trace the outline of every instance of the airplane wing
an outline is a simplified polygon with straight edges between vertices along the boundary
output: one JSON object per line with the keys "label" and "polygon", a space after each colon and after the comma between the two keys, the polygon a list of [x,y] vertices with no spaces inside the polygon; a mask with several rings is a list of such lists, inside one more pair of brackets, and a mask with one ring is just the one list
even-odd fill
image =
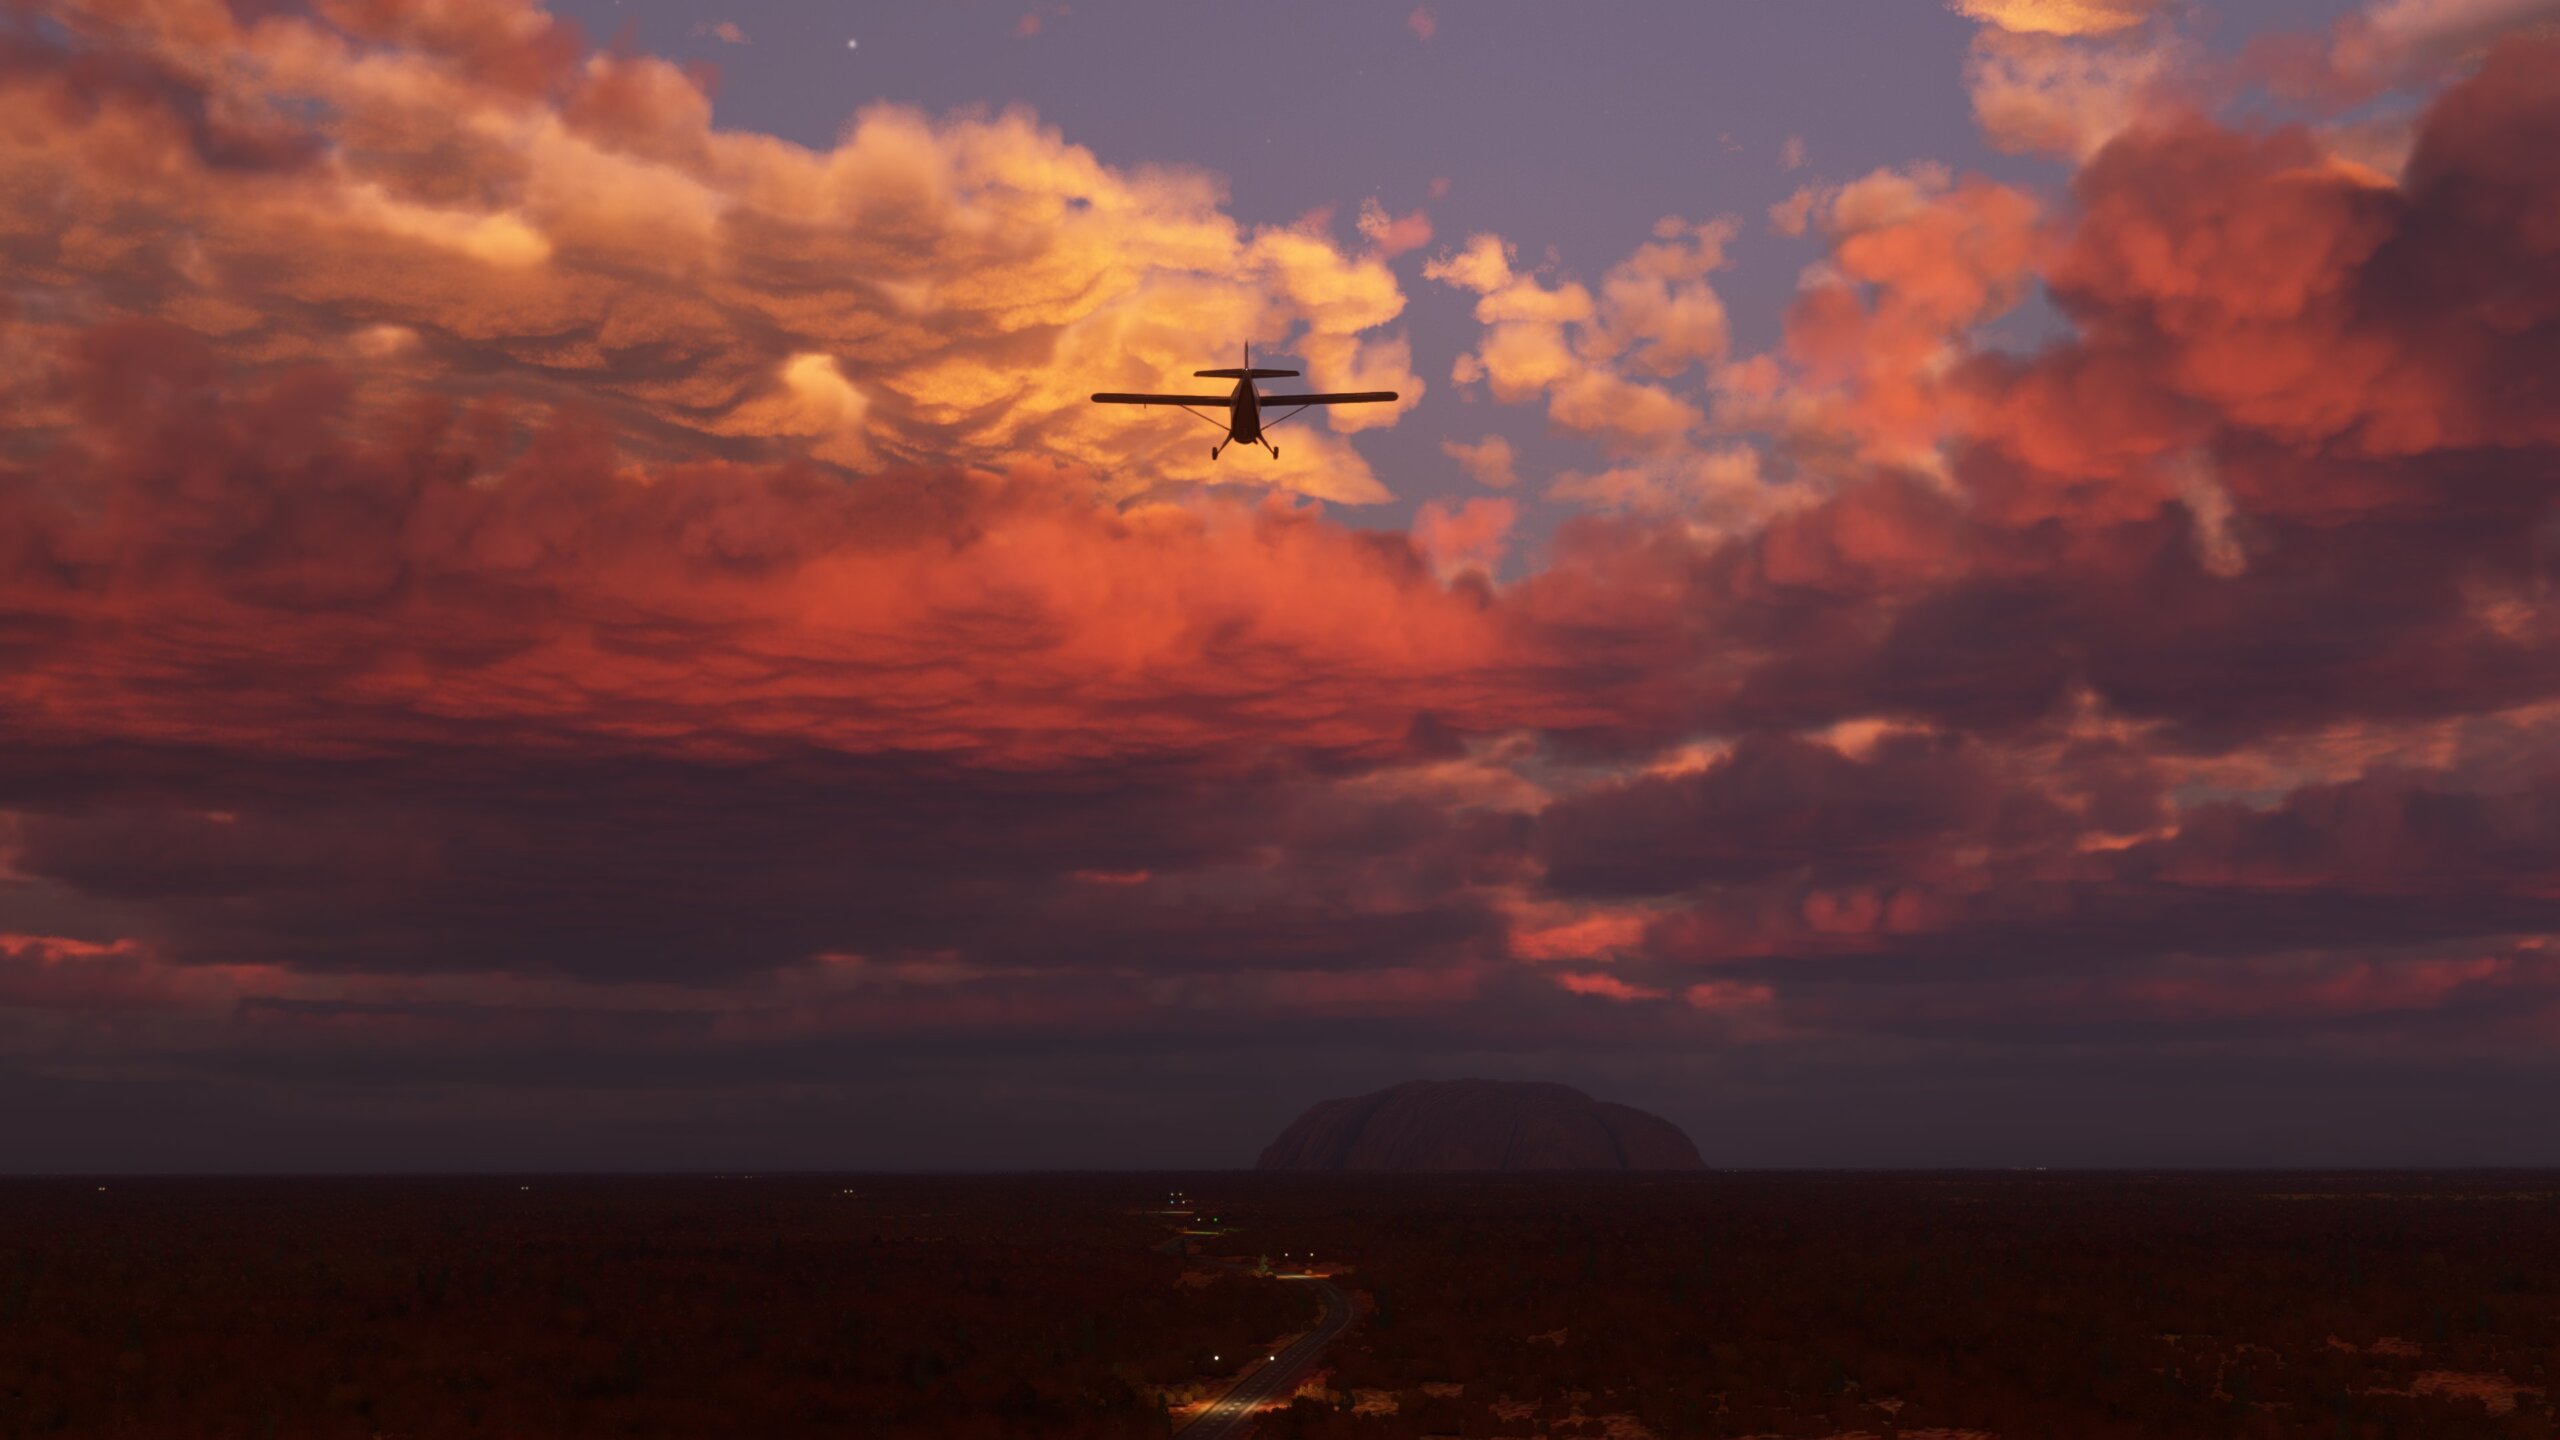
{"label": "airplane wing", "polygon": [[1193,406],[1206,405],[1225,406],[1233,399],[1230,394],[1207,395],[1154,394],[1114,392],[1094,393],[1091,398],[1094,403],[1112,404]]}
{"label": "airplane wing", "polygon": [[1393,402],[1399,398],[1398,393],[1390,391],[1373,391],[1290,395],[1265,395],[1258,397],[1262,407],[1348,404]]}

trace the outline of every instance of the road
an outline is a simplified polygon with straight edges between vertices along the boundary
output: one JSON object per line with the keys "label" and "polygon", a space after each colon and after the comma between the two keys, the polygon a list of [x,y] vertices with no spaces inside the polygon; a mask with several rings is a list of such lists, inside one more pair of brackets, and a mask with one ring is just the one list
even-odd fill
{"label": "road", "polygon": [[1323,1314],[1315,1326],[1175,1432],[1183,1440],[1240,1440],[1251,1432],[1259,1417],[1257,1407],[1268,1400],[1288,1398],[1324,1349],[1350,1326],[1354,1314],[1348,1297],[1327,1278],[1289,1276],[1284,1283],[1312,1284],[1322,1299]]}

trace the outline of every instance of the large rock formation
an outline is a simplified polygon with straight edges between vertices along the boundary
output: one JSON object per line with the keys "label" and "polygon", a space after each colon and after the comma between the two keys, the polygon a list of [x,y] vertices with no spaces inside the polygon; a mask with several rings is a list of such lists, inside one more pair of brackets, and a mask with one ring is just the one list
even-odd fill
{"label": "large rock formation", "polygon": [[1266,1170],[1369,1171],[1533,1171],[1698,1170],[1704,1168],[1696,1147],[1676,1125],[1638,1109],[1601,1101],[1561,1084],[1459,1080],[1410,1082],[1374,1094],[1321,1102],[1305,1112],[1262,1152],[1257,1168]]}

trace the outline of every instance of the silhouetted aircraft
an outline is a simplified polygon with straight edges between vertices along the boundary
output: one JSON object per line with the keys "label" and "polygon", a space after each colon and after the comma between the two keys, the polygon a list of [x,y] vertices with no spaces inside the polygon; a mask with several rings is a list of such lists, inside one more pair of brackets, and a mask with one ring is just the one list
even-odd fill
{"label": "silhouetted aircraft", "polygon": [[[1252,368],[1249,344],[1245,347],[1244,368],[1195,371],[1199,378],[1235,379],[1234,389],[1227,395],[1156,394],[1103,392],[1091,396],[1094,403],[1178,406],[1227,430],[1226,439],[1211,448],[1214,461],[1227,445],[1239,442],[1264,444],[1276,460],[1279,448],[1266,438],[1262,414],[1265,408],[1392,402],[1399,398],[1397,392],[1385,391],[1284,395],[1258,395],[1254,383],[1257,379],[1298,377],[1300,371]],[[1224,421],[1201,411],[1196,406],[1225,406],[1228,414]],[[1294,407],[1271,423],[1274,427],[1301,412]]]}

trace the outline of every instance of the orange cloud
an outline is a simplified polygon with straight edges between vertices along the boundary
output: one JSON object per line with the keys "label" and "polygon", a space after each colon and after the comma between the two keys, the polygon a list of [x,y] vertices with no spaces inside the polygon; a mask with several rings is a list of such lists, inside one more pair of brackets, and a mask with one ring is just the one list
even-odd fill
{"label": "orange cloud", "polygon": [[2107,35],[2130,29],[2169,9],[2175,0],[1950,0],[1949,8],[1978,21],[2013,33],[2070,36]]}
{"label": "orange cloud", "polygon": [[2042,253],[2041,208],[2020,191],[1975,178],[1959,182],[1938,166],[1879,171],[1851,183],[1799,192],[1788,219],[1822,230],[1831,246],[1828,262],[1808,270],[1788,316],[1783,357],[1755,357],[1717,373],[1719,427],[1777,435],[1799,468],[1835,478],[1861,466],[1888,465],[1927,475],[1944,474],[1944,444],[1966,426],[1955,364],[1973,328],[2011,309],[2024,297]]}
{"label": "orange cloud", "polygon": [[[1306,742],[1400,745],[1413,713],[1453,672],[1507,663],[1505,626],[1476,599],[1439,590],[1419,561],[1286,506],[1098,509],[1063,475],[920,477],[883,488],[844,489],[798,468],[705,463],[626,469],[601,431],[560,422],[526,433],[501,409],[419,399],[382,416],[376,440],[330,440],[357,412],[362,383],[341,373],[297,372],[208,415],[164,408],[221,368],[201,348],[158,322],[129,322],[86,337],[61,377],[90,432],[62,455],[52,501],[15,513],[55,545],[166,556],[118,604],[158,616],[151,639],[90,645],[78,665],[23,664],[0,679],[25,721],[64,737],[90,726],[226,745],[264,724],[250,709],[193,707],[176,672],[162,671],[160,705],[112,697],[172,660],[239,654],[215,635],[251,636],[278,658],[309,642],[330,651],[343,734],[288,726],[312,745],[369,745],[448,723],[566,727],[599,742],[719,750],[814,743],[1000,756],[1209,741],[1175,706],[1136,720],[1104,716],[1209,662],[1205,647],[1243,646],[1218,699],[1195,697],[1250,728],[1265,665]],[[482,613],[489,643],[437,658],[402,640],[400,604],[361,577],[378,568],[459,594],[519,595]],[[651,615],[668,636],[731,634],[736,675],[666,664],[615,643],[567,613]],[[204,503],[232,509],[263,536],[247,569],[225,574],[183,517]],[[1325,719],[1324,686],[1284,657],[1297,654],[1346,683],[1420,687],[1346,730]],[[0,593],[19,613],[64,615],[87,603],[75,588],[20,570]],[[1494,511],[1452,515],[1447,535],[1479,555],[1499,540]],[[656,722],[688,692],[726,717],[709,728]],[[274,468],[286,453],[329,455],[327,476],[295,484]],[[173,510],[173,487],[210,464],[232,479]],[[833,379],[811,380],[815,423],[835,423]],[[319,630],[294,615],[305,603],[332,608]],[[994,649],[951,644],[954,627],[992,642]],[[322,635],[373,632],[356,651]],[[780,687],[755,702],[753,673]],[[337,508],[363,494],[362,516]]]}
{"label": "orange cloud", "polygon": [[1460,357],[1452,373],[1460,385],[1486,381],[1498,399],[1514,404],[1545,393],[1550,420],[1561,429],[1629,444],[1674,444],[1704,418],[1697,409],[1653,383],[1722,356],[1730,340],[1725,309],[1704,277],[1724,265],[1724,247],[1735,229],[1728,221],[1696,225],[1672,217],[1656,225],[1655,240],[1609,271],[1596,295],[1577,282],[1548,287],[1534,276],[1514,272],[1512,251],[1497,235],[1474,235],[1463,249],[1437,257],[1425,267],[1425,277],[1480,294],[1475,313],[1487,330],[1477,349]]}
{"label": "orange cloud", "polygon": [[1419,39],[1427,42],[1435,37],[1438,24],[1437,17],[1428,4],[1418,4],[1406,17],[1406,26]]}
{"label": "orange cloud", "polygon": [[[709,100],[693,77],[652,56],[574,52],[574,37],[530,4],[495,0],[428,8],[339,4],[242,25],[213,0],[144,8],[102,6],[83,17],[82,47],[149,60],[160,80],[103,109],[73,95],[65,66],[17,67],[0,84],[9,134],[47,139],[0,146],[5,203],[32,236],[61,236],[26,273],[93,301],[55,324],[138,313],[176,322],[238,359],[335,361],[392,329],[421,339],[407,365],[360,372],[386,394],[452,372],[600,406],[625,420],[634,445],[661,456],[705,451],[744,461],[800,455],[857,470],[926,459],[997,465],[1064,459],[1110,474],[1121,492],[1208,482],[1260,484],[1352,503],[1386,496],[1358,452],[1317,427],[1274,462],[1213,464],[1184,427],[1085,403],[1093,388],[1157,388],[1247,338],[1298,348],[1328,371],[1420,395],[1399,339],[1377,335],[1405,303],[1386,266],[1291,230],[1246,230],[1220,211],[1217,181],[1174,171],[1117,172],[1020,113],[940,124],[893,106],[867,110],[830,151],[712,127]],[[809,365],[833,366],[833,399],[813,403]],[[1392,423],[1394,412],[1348,418],[1341,428]],[[207,133],[194,115],[230,116]]]}

